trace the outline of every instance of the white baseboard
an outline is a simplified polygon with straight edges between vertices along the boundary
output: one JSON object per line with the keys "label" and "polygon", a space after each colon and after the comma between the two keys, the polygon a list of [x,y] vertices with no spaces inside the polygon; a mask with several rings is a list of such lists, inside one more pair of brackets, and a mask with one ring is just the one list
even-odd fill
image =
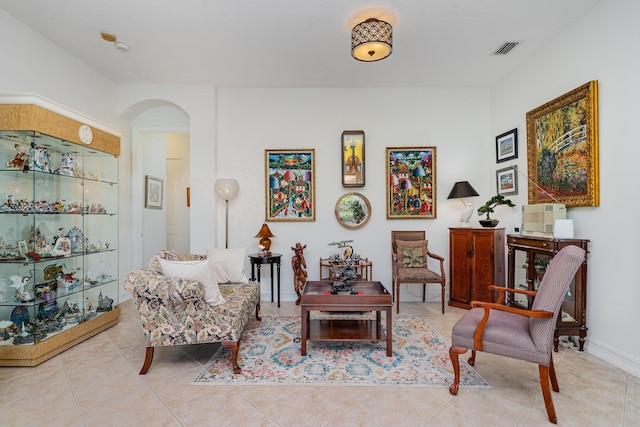
{"label": "white baseboard", "polygon": [[640,378],[640,361],[609,346],[592,339],[587,338],[586,350],[591,354],[621,369],[630,374]]}

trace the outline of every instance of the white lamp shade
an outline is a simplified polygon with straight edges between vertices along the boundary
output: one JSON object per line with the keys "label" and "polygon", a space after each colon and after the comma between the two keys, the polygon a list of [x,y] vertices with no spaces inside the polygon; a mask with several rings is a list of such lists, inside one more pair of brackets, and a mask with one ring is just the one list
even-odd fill
{"label": "white lamp shade", "polygon": [[235,199],[239,193],[239,185],[236,179],[230,178],[220,178],[216,180],[214,186],[214,190],[217,196],[222,199],[226,201]]}

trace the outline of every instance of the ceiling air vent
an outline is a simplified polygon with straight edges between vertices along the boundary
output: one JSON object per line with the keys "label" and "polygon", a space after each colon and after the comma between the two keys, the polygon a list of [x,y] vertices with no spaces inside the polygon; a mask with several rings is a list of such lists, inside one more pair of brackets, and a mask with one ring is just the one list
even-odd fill
{"label": "ceiling air vent", "polygon": [[506,42],[502,45],[491,54],[493,55],[506,55],[513,49],[518,46],[521,42]]}

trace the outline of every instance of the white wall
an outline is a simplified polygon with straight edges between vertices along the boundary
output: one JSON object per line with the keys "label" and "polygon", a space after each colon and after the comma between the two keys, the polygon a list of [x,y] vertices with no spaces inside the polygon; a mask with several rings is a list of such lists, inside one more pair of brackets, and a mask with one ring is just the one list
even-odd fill
{"label": "white wall", "polygon": [[[269,222],[273,234],[271,251],[282,253],[282,295],[285,300],[295,300],[291,263],[292,247],[297,242],[308,245],[305,254],[309,279],[317,279],[319,274],[319,258],[331,255],[336,249],[327,243],[352,238],[354,250],[373,261],[373,277],[391,288],[390,231],[397,230],[426,229],[431,249],[448,259],[448,226],[457,226],[462,205],[459,200],[446,200],[455,180],[469,180],[479,192],[483,201],[495,193],[495,178],[486,176],[484,166],[495,156],[492,146],[487,147],[489,136],[488,89],[422,88],[369,88],[365,89],[218,89],[218,129],[217,166],[220,176],[236,177],[240,185],[240,196],[229,204],[229,247],[248,246],[250,252],[257,252],[258,239],[254,238],[265,218],[265,181],[264,150],[280,148],[293,149],[316,149],[316,222]],[[437,220],[386,220],[386,179],[385,147],[403,147],[436,146]],[[345,130],[365,130],[366,187],[362,188],[343,188],[341,182],[341,133]],[[334,214],[335,203],[341,194],[358,190],[370,200],[372,208],[371,220],[362,229],[350,230],[339,225]],[[269,279],[263,280],[263,300],[269,298]],[[430,298],[439,299],[439,290],[430,286]],[[402,299],[416,299],[403,287]],[[419,296],[419,287],[413,286],[410,292]],[[224,232],[218,235],[224,245]],[[191,150],[198,150],[195,142]]]}
{"label": "white wall", "polygon": [[[600,207],[569,208],[568,217],[574,220],[577,237],[590,239],[588,277],[587,312],[587,350],[640,377],[640,339],[634,329],[640,322],[640,311],[637,307],[640,296],[638,273],[631,267],[640,259],[640,248],[637,244],[640,230],[636,220],[628,218],[629,214],[640,210],[640,200],[637,196],[638,168],[637,163],[640,156],[640,144],[637,124],[640,111],[636,97],[640,95],[640,57],[637,53],[637,43],[640,39],[640,28],[636,22],[640,12],[640,2],[633,0],[609,0],[600,4],[541,51],[491,90],[491,135],[497,135],[516,126],[520,132],[520,155],[516,163],[519,169],[526,172],[526,112],[531,110],[591,80],[599,80]],[[514,198],[519,206],[528,202],[526,188],[520,180],[520,194]],[[486,167],[487,173],[491,173],[491,167]],[[512,222],[519,223],[519,217]]]}

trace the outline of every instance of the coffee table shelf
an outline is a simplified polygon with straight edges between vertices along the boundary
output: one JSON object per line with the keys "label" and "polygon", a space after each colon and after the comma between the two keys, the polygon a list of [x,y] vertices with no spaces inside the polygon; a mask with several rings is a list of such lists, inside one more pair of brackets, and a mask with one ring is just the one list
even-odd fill
{"label": "coffee table shelf", "polygon": [[379,322],[375,320],[358,320],[336,319],[312,319],[309,323],[309,331],[307,339],[310,341],[386,341],[386,335]]}

